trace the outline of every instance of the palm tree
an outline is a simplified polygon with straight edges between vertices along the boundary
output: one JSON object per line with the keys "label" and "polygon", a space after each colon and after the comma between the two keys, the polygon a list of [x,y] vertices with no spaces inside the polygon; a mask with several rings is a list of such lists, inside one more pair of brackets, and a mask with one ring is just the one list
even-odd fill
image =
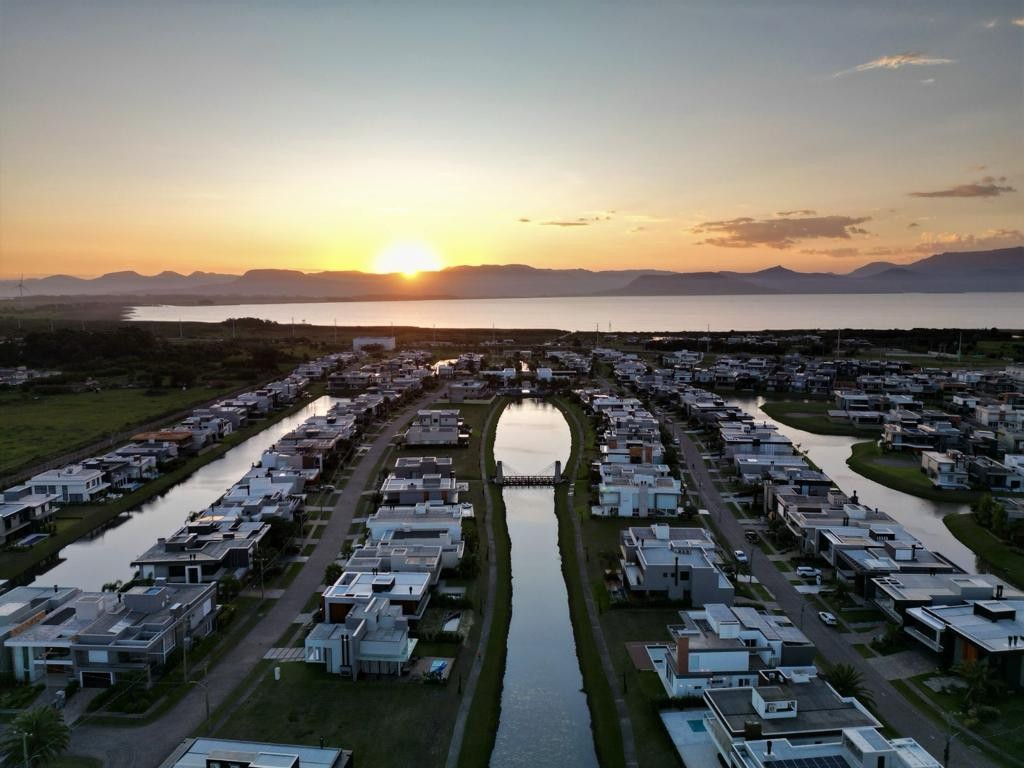
{"label": "palm tree", "polygon": [[63,719],[61,713],[49,706],[38,706],[21,713],[14,718],[9,728],[0,739],[0,754],[3,758],[3,766],[41,766],[49,764],[68,748],[70,736],[70,729]]}
{"label": "palm tree", "polygon": [[995,670],[990,667],[987,660],[970,659],[961,662],[953,667],[953,671],[958,675],[963,678],[967,685],[965,696],[965,704],[967,708],[983,703],[991,697],[999,693],[1003,686],[1003,681],[996,676]]}
{"label": "palm tree", "polygon": [[873,695],[866,688],[861,672],[852,665],[844,664],[838,664],[830,667],[824,677],[827,682],[833,687],[840,696],[847,697],[853,697],[859,700],[868,707],[874,707]]}

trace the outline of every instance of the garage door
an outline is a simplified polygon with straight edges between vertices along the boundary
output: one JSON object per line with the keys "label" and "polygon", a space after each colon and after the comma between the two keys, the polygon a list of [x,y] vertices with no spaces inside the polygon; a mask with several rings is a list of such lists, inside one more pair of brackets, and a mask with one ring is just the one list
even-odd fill
{"label": "garage door", "polygon": [[81,672],[81,685],[85,688],[109,688],[112,684],[112,673],[108,672]]}

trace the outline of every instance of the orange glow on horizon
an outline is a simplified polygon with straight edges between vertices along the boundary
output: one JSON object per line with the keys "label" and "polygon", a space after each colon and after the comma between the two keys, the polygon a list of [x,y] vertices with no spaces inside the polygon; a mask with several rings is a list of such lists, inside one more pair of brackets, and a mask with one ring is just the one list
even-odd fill
{"label": "orange glow on horizon", "polygon": [[441,270],[444,265],[441,258],[435,250],[425,243],[417,241],[395,241],[388,245],[377,254],[373,261],[373,271],[380,274],[400,273],[407,279],[414,279],[420,272]]}

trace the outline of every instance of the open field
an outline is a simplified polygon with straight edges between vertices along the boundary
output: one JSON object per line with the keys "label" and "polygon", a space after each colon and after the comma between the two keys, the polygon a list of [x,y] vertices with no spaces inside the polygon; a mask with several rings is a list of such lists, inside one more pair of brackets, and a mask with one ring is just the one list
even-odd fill
{"label": "open field", "polygon": [[940,490],[933,487],[932,483],[920,468],[920,460],[918,456],[883,452],[875,441],[865,441],[853,445],[851,454],[846,463],[855,471],[865,477],[893,489],[919,497],[937,501],[970,503],[978,497],[978,493],[971,491]]}
{"label": "open field", "polygon": [[827,411],[836,408],[831,400],[788,400],[769,400],[762,406],[762,410],[775,420],[792,427],[816,434],[854,436],[865,436],[880,433],[879,427],[867,427],[861,428],[848,424],[834,423],[828,419]]}
{"label": "open field", "polygon": [[143,389],[116,389],[68,394],[36,395],[14,391],[0,393],[0,421],[5,425],[0,434],[0,473],[8,473],[55,455],[62,454],[122,432],[133,426],[164,417],[218,397],[233,388],[197,387],[189,390],[172,389],[160,390],[158,395]]}
{"label": "open field", "polygon": [[996,536],[978,524],[970,514],[951,514],[943,517],[943,522],[953,535],[968,547],[996,573],[1019,588],[1024,588],[1024,553]]}

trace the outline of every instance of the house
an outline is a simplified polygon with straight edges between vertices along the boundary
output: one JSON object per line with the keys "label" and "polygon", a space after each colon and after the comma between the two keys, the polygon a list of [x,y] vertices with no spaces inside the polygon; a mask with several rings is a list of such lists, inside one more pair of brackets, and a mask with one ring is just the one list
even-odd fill
{"label": "house", "polygon": [[783,766],[814,768],[828,766],[866,768],[942,768],[942,764],[925,750],[917,741],[911,738],[887,739],[876,727],[843,728],[839,741],[817,742],[776,738],[744,741],[734,745],[730,765],[739,768],[776,768]]}
{"label": "house", "polygon": [[413,506],[420,503],[430,503],[448,505],[459,504],[461,494],[468,493],[469,487],[468,483],[457,481],[454,477],[437,474],[425,474],[417,478],[401,478],[390,474],[381,485],[380,492],[382,504],[389,506]]}
{"label": "house", "polygon": [[36,683],[48,674],[66,675],[75,679],[84,687],[110,687],[124,675],[149,672],[166,663],[171,653],[183,643],[190,643],[207,635],[213,629],[216,600],[216,584],[173,586],[158,582],[153,586],[135,587],[124,593],[80,592],[56,607],[38,621],[3,641],[13,660],[12,672],[16,680]]}
{"label": "house", "polygon": [[991,574],[942,574],[896,573],[872,579],[874,583],[872,602],[892,621],[902,624],[908,609],[918,607],[957,604],[975,600],[988,600],[1010,598],[1024,598],[1024,593]]}
{"label": "house", "polygon": [[671,528],[663,523],[644,527],[629,527],[621,533],[621,566],[625,583],[629,590],[640,595],[686,601],[695,606],[717,603],[732,604],[734,587],[717,565],[716,545],[708,532],[701,528]]}
{"label": "house", "polygon": [[70,464],[58,469],[53,469],[33,476],[28,482],[35,494],[46,495],[57,495],[61,503],[90,503],[104,496],[110,487],[102,470],[86,468],[80,464]]}
{"label": "house", "polygon": [[430,573],[399,571],[380,573],[357,571],[344,571],[333,585],[327,587],[322,594],[322,606],[324,621],[328,623],[341,623],[355,605],[359,604],[361,598],[378,597],[388,599],[391,604],[399,607],[403,616],[412,622],[421,619],[429,601],[431,578]]}
{"label": "house", "polygon": [[412,479],[421,478],[426,475],[437,475],[454,478],[454,471],[451,457],[403,456],[397,458],[395,465],[391,472],[393,476],[404,479]]}
{"label": "house", "polygon": [[409,635],[409,619],[400,607],[392,604],[388,598],[375,595],[357,597],[346,614],[337,621],[318,623],[312,629],[304,641],[306,663],[323,664],[328,672],[357,679],[360,673],[367,673],[399,676],[408,665],[418,641]]}
{"label": "house", "polygon": [[0,496],[0,547],[16,543],[24,536],[36,532],[54,520],[57,502],[60,498],[57,493],[41,493],[26,484],[5,489]]}
{"label": "house", "polygon": [[80,593],[79,588],[61,587],[56,585],[52,587],[16,587],[0,596],[0,649],[0,674],[13,676],[13,661],[11,653],[3,644],[7,639],[20,634],[39,622]]}
{"label": "house", "polygon": [[130,564],[139,569],[140,578],[166,579],[170,583],[187,583],[192,584],[213,582],[229,576],[242,579],[255,564],[258,547],[271,528],[269,524],[261,522],[246,522],[239,519],[213,516],[204,516],[187,524],[169,537],[158,539],[156,544]]}
{"label": "house", "polygon": [[454,381],[448,385],[447,392],[449,401],[453,403],[460,403],[468,401],[480,401],[490,399],[492,391],[488,383],[478,380],[466,380],[464,381]]}
{"label": "house", "polygon": [[352,768],[352,751],[330,748],[206,738],[186,738],[158,768]]}
{"label": "house", "polygon": [[907,609],[904,619],[905,632],[939,655],[941,666],[951,666],[967,660],[987,661],[1012,692],[1024,687],[1024,599],[986,599],[947,605],[921,606]]}
{"label": "house", "polygon": [[[598,504],[591,507],[593,515],[603,517],[626,517],[677,516],[685,498],[685,493],[680,480],[666,476],[655,476],[651,474],[622,472],[616,477],[609,476],[597,485]],[[635,465],[618,465],[628,467]]]}
{"label": "house", "polygon": [[737,425],[725,424],[720,428],[720,434],[723,445],[723,456],[732,458],[738,455],[751,456],[792,456],[795,452],[791,441],[785,436],[779,433],[774,426],[762,425],[757,426],[744,424]]}
{"label": "house", "polygon": [[1022,489],[1022,478],[1014,470],[995,460],[986,456],[973,456],[968,459],[967,466],[968,475],[971,482],[981,487],[996,491],[1009,491],[1014,492]]}
{"label": "house", "polygon": [[402,530],[411,532],[430,530],[441,530],[446,532],[454,542],[462,541],[461,527],[463,518],[472,516],[472,505],[468,504],[449,505],[425,503],[421,503],[414,506],[384,506],[377,509],[366,521],[370,542],[378,542],[390,531]]}
{"label": "house", "polygon": [[373,574],[403,571],[425,573],[429,575],[431,587],[437,584],[444,564],[444,548],[438,544],[409,544],[388,540],[355,548],[344,567],[346,571],[368,572]]}
{"label": "house", "polygon": [[816,675],[814,660],[816,649],[809,639],[785,617],[746,607],[732,607],[721,604],[707,604],[703,608],[680,612],[682,624],[667,627],[674,642],[670,645],[648,645],[648,653],[669,697],[686,697],[701,696],[704,690],[713,687],[743,687],[756,685],[760,670],[779,668],[810,676]]}
{"label": "house", "polygon": [[466,430],[458,409],[447,409],[445,410],[422,410],[418,412],[410,426],[404,434],[404,442],[406,446],[454,446],[468,444],[469,434]]}
{"label": "house", "polygon": [[880,722],[855,698],[841,696],[824,680],[816,677],[800,681],[788,680],[775,670],[760,674],[759,685],[748,688],[712,688],[704,691],[703,697],[709,709],[704,722],[723,764],[733,766],[732,756],[737,745],[769,739],[773,741],[782,739],[804,743],[832,743],[841,741],[844,730],[854,728],[881,728]]}
{"label": "house", "polygon": [[922,451],[921,456],[921,469],[930,479],[934,487],[941,489],[969,489],[967,459],[960,451],[953,451],[946,453],[940,453],[936,451]]}

